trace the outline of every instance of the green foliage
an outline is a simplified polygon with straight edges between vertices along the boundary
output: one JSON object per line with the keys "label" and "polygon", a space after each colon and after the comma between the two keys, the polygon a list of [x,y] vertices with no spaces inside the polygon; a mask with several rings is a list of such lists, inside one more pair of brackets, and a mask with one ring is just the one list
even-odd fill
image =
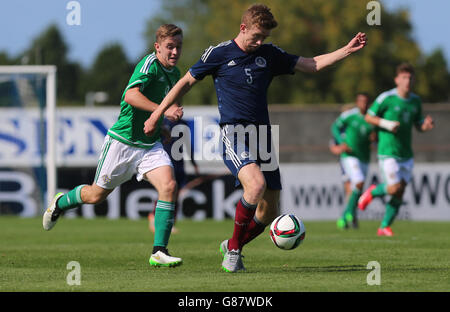
{"label": "green foliage", "polygon": [[0,65],[14,65],[14,60],[12,60],[8,54],[6,52],[0,51]]}
{"label": "green foliage", "polygon": [[[440,102],[449,100],[450,73],[447,70],[447,62],[443,54],[442,50],[438,49],[426,56],[424,61],[420,68],[420,72],[417,72],[418,87],[417,94],[422,95],[425,102]],[[448,97],[444,97],[445,93]]]}
{"label": "green foliage", "polygon": [[[408,11],[403,9],[392,12],[387,11],[381,6],[381,26],[369,26],[366,20],[367,14],[366,1],[352,0],[339,0],[335,1],[319,0],[302,1],[292,0],[261,0],[270,7],[279,25],[273,31],[267,42],[272,42],[290,53],[307,57],[311,57],[333,51],[345,45],[358,31],[365,32],[369,39],[368,44],[363,50],[316,74],[299,73],[275,78],[268,92],[269,103],[294,104],[325,103],[339,103],[352,101],[356,92],[365,91],[374,97],[383,91],[394,87],[395,67],[401,62],[408,61],[416,67],[417,79],[416,92],[422,97],[424,102],[443,102],[449,100],[450,75],[447,62],[441,50],[436,50],[428,55],[422,52],[412,35],[413,30]],[[0,65],[37,64],[55,64],[58,68],[58,99],[60,103],[83,103],[87,91],[106,91],[109,95],[108,104],[116,105],[119,101],[124,88],[138,59],[128,61],[120,43],[106,45],[99,53],[91,68],[85,69],[67,58],[69,48],[57,26],[52,24],[33,40],[28,48],[16,58],[0,51]],[[163,23],[173,23],[183,28],[184,34],[183,53],[178,66],[183,74],[199,59],[204,50],[210,46],[234,38],[238,34],[241,15],[254,1],[230,0],[225,1],[205,0],[163,0],[161,12],[148,19],[144,36],[147,46],[142,56],[153,50],[156,29]],[[196,85],[184,98],[184,104],[217,104],[212,78],[208,78]]]}
{"label": "green foliage", "polygon": [[57,92],[58,98],[74,100],[82,97],[80,86],[82,79],[82,68],[78,63],[70,62],[67,58],[68,51],[69,49],[60,31],[56,25],[52,24],[47,28],[36,38],[32,42],[30,47],[24,52],[20,58],[21,65],[57,65]]}
{"label": "green foliage", "polygon": [[28,58],[28,64],[33,65],[37,64],[41,64],[45,65],[50,64],[59,66],[63,65],[67,63],[67,58],[68,48],[60,31],[56,25],[52,24],[46,29],[36,38],[32,42],[30,48],[24,53],[24,57]]}
{"label": "green foliage", "polygon": [[111,105],[119,105],[123,91],[125,88],[132,73],[133,69],[132,65],[128,61],[122,46],[118,43],[111,43],[113,44],[106,45],[98,54],[88,74],[87,83],[83,88],[87,91],[104,91],[108,93],[108,98],[107,102],[102,104]]}
{"label": "green foliage", "polygon": [[121,45],[116,43],[106,45],[98,54],[91,68],[86,71],[79,63],[69,61],[67,55],[69,49],[60,31],[56,25],[51,25],[34,39],[29,47],[16,59],[10,57],[4,52],[0,52],[0,65],[44,65],[51,64],[57,66],[57,93],[59,105],[84,105],[86,93],[90,91],[105,91],[109,94],[108,105],[118,105],[123,91],[132,73],[133,67],[128,61]]}
{"label": "green foliage", "polygon": [[[365,91],[374,96],[394,86],[393,78],[396,65],[405,61],[412,63],[420,75],[417,87],[418,93],[427,101],[444,101],[448,99],[449,74],[442,54],[426,57],[412,37],[412,27],[408,11],[404,10],[389,12],[382,8],[380,26],[368,26],[366,19],[368,12],[365,1],[345,0],[334,1],[318,0],[305,1],[287,0],[275,0],[271,1],[260,1],[270,7],[279,24],[267,41],[272,42],[288,52],[306,57],[311,57],[333,51],[345,45],[359,31],[367,33],[369,44],[365,49],[333,66],[315,74],[298,73],[293,76],[283,76],[275,78],[269,90],[269,103],[338,103],[352,101],[357,91]],[[164,23],[175,23],[186,31],[183,52],[179,67],[185,71],[197,61],[204,50],[208,47],[233,38],[238,34],[241,16],[244,11],[253,1],[230,0],[226,1],[200,0],[165,0],[160,14],[148,21],[145,35],[149,49],[153,45],[155,28]],[[198,84],[185,98],[185,104],[210,104],[216,101],[211,79],[205,79],[209,82]],[[431,78],[433,72],[439,73],[436,78]]]}

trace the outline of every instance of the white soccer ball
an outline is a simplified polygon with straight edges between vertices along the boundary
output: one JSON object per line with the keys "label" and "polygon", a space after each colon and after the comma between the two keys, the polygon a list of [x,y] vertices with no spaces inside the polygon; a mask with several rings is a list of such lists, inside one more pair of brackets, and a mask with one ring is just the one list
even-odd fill
{"label": "white soccer ball", "polygon": [[301,244],[305,237],[305,227],[301,219],[296,216],[292,214],[284,214],[279,216],[271,223],[270,230],[270,235],[271,239],[275,245],[281,249],[288,250],[293,249],[297,247]]}

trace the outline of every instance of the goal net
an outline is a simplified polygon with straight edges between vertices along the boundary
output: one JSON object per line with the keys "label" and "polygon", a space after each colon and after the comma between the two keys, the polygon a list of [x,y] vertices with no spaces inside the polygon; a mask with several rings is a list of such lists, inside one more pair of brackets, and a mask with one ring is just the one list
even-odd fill
{"label": "goal net", "polygon": [[56,189],[56,153],[55,142],[56,74],[56,66],[50,65],[43,66],[0,66],[0,214],[15,214],[28,217],[37,215],[42,213],[48,201],[54,196]]}

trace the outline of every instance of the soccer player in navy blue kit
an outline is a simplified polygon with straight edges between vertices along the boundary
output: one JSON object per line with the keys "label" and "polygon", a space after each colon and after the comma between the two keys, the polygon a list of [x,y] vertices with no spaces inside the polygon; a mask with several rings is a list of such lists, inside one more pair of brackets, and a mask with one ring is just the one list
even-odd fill
{"label": "soccer player in navy blue kit", "polygon": [[[231,238],[222,242],[219,247],[223,255],[222,268],[227,272],[236,272],[245,270],[241,255],[242,247],[263,232],[265,228],[278,215],[278,205],[281,187],[280,173],[277,165],[273,170],[261,170],[263,162],[259,156],[260,146],[251,146],[251,140],[232,140],[234,135],[231,130],[238,125],[248,126],[254,125],[258,127],[257,136],[270,135],[270,125],[267,98],[267,90],[274,76],[285,74],[292,74],[296,71],[309,72],[316,72],[363,48],[367,41],[365,33],[358,33],[346,46],[331,53],[309,58],[289,54],[272,44],[262,44],[272,31],[278,24],[267,6],[255,3],[245,11],[242,17],[239,33],[236,38],[206,49],[200,59],[171,90],[145,123],[144,132],[148,135],[153,134],[158,118],[174,103],[178,103],[183,95],[187,93],[193,85],[208,75],[212,76],[216,90],[224,150],[224,162],[236,178],[238,183],[242,185],[244,192],[236,208],[234,230]],[[251,154],[252,148],[257,150],[257,156]]]}

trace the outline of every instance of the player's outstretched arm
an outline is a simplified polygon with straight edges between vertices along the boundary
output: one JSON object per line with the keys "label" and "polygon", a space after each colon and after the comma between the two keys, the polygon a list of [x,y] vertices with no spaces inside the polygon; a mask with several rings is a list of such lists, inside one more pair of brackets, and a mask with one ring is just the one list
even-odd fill
{"label": "player's outstretched arm", "polygon": [[[188,71],[184,77],[179,80],[166,96],[158,107],[150,116],[144,124],[144,132],[147,136],[151,136],[155,130],[157,122],[162,115],[176,102],[180,102],[182,97],[186,94],[197,81]],[[182,117],[182,114],[178,116],[178,119]]]}
{"label": "player's outstretched arm", "polygon": [[347,45],[333,52],[317,56],[310,58],[299,57],[299,58],[295,67],[295,70],[305,72],[316,72],[341,60],[349,55],[362,49],[367,43],[367,38],[365,33],[359,32]]}

